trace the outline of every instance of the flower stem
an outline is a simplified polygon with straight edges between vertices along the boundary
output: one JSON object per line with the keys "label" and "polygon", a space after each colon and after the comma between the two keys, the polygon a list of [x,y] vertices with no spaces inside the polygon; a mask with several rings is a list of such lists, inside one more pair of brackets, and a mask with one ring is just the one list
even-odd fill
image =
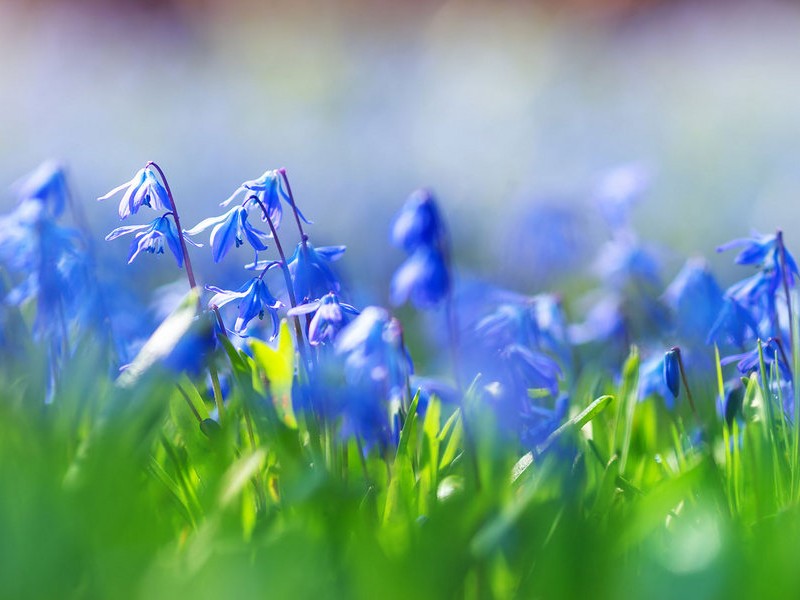
{"label": "flower stem", "polygon": [[[171,212],[177,230],[184,262],[186,268],[187,278],[191,289],[194,290],[197,286],[195,277],[180,221],[179,213],[167,179],[163,171],[159,165],[153,161],[149,161],[144,168],[151,167],[151,166],[157,170],[166,190],[171,206]],[[216,367],[210,363],[208,367],[212,383],[212,388],[220,422],[224,420],[224,404],[219,381],[219,376]],[[215,305],[212,309],[215,314],[222,336],[228,337],[218,309]],[[200,307],[200,299],[198,294],[198,310]]]}
{"label": "flower stem", "polygon": [[[297,305],[292,282],[285,255],[273,222],[265,206],[257,196],[254,195],[249,198],[254,200],[260,207],[267,222],[271,232],[278,253],[280,258],[281,269],[283,273],[290,303],[293,309]],[[293,316],[299,352],[306,358],[305,346],[302,329],[298,316]]]}
{"label": "flower stem", "polygon": [[687,397],[692,411],[696,420],[700,425],[700,421],[688,382],[680,348],[676,346],[670,349],[674,351],[677,358],[681,377],[683,385],[686,390]]}

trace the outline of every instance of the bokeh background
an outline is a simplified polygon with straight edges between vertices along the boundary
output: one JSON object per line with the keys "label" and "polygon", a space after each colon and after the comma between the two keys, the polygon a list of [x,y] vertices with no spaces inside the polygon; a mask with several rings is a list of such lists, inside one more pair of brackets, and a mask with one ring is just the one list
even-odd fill
{"label": "bokeh background", "polygon": [[[99,205],[93,199],[130,177],[147,159],[157,160],[167,172],[187,226],[221,211],[216,206],[243,181],[282,165],[288,169],[299,205],[315,222],[310,233],[315,244],[342,243],[350,247],[343,264],[364,302],[386,302],[391,272],[403,257],[386,240],[392,216],[410,191],[422,185],[434,188],[450,221],[458,264],[465,271],[525,292],[571,288],[608,234],[591,204],[598,180],[609,167],[634,162],[649,170],[652,182],[633,213],[641,235],[661,247],[667,274],[675,274],[686,255],[705,254],[726,282],[731,256],[714,257],[715,245],[755,229],[784,228],[790,248],[800,249],[800,6],[789,2],[488,1],[271,3],[235,1],[3,2],[0,11],[0,209],[13,205],[12,183],[48,157],[66,161],[77,197],[88,213],[98,240],[117,224],[115,204]],[[174,264],[146,259],[128,268],[161,284],[175,279]],[[103,243],[104,256],[124,264],[127,243]],[[208,261],[199,269],[204,280],[221,283]],[[239,258],[225,260],[240,278]]]}

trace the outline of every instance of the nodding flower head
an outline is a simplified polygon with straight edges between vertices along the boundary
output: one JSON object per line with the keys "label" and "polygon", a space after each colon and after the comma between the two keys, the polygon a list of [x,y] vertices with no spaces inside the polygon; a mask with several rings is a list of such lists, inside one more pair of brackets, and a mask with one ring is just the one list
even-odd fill
{"label": "nodding flower head", "polygon": [[450,290],[450,275],[440,252],[434,248],[426,246],[421,246],[401,265],[394,275],[391,284],[391,302],[396,306],[404,303],[410,298],[412,303],[418,308],[428,308],[436,305],[447,296]]}
{"label": "nodding flower head", "polygon": [[325,295],[320,299],[309,303],[299,305],[289,310],[287,314],[291,316],[314,313],[308,326],[308,338],[311,345],[327,344],[334,341],[339,331],[351,321],[353,316],[360,314],[353,306],[340,302],[338,296],[332,292]]}
{"label": "nodding flower head", "polygon": [[410,253],[421,246],[433,246],[441,249],[446,239],[446,230],[435,199],[431,191],[426,189],[421,189],[412,193],[407,200],[393,223],[391,236],[393,243]]}
{"label": "nodding flower head", "polygon": [[214,262],[220,262],[232,246],[239,247],[246,241],[257,251],[262,251],[267,249],[266,239],[269,238],[267,234],[254,228],[248,221],[248,212],[246,208],[240,205],[231,209],[226,213],[222,215],[205,219],[186,232],[189,235],[195,235],[213,226],[210,237],[212,255]]}
{"label": "nodding flower head", "polygon": [[270,338],[274,338],[277,334],[279,329],[279,321],[277,310],[283,304],[274,297],[261,277],[256,277],[251,279],[235,291],[226,290],[213,286],[206,286],[206,289],[216,293],[208,302],[209,307],[221,307],[237,299],[239,312],[233,331],[240,334],[244,332],[251,321],[256,317],[263,319],[266,313],[270,316],[272,327]]}
{"label": "nodding flower head", "polygon": [[672,309],[675,319],[678,335],[687,339],[704,341],[716,320],[723,305],[723,294],[706,261],[702,259],[689,259],[684,266],[666,290],[662,297],[666,304]]}
{"label": "nodding flower head", "polygon": [[21,202],[27,200],[36,200],[49,206],[50,214],[55,217],[59,216],[63,211],[68,198],[68,189],[64,165],[57,161],[51,160],[43,163],[35,170],[13,185]]}
{"label": "nodding flower head", "polygon": [[138,211],[141,206],[147,206],[156,210],[172,211],[173,209],[167,192],[164,186],[158,179],[152,167],[148,165],[137,172],[131,180],[113,189],[106,194],[98,198],[98,200],[106,200],[120,192],[126,190],[119,204],[119,217],[124,219]]}
{"label": "nodding flower head", "polygon": [[310,300],[318,299],[330,292],[338,293],[340,289],[340,282],[328,264],[342,257],[346,246],[331,246],[314,248],[311,244],[307,242],[299,242],[294,252],[287,262],[287,266],[291,275],[296,299],[298,303],[304,303]]}
{"label": "nodding flower head", "polygon": [[[177,229],[168,212],[148,224],[140,225],[119,227],[108,234],[105,239],[110,241],[127,234],[135,234],[128,257],[128,264],[132,263],[135,258],[143,251],[159,254],[163,254],[165,242],[174,256],[179,267],[183,267],[183,255]],[[195,243],[184,236],[185,240],[193,244]]]}
{"label": "nodding flower head", "polygon": [[[284,189],[283,182],[283,176],[280,170],[268,170],[256,179],[243,182],[232,195],[219,205],[226,206],[242,194],[246,196],[245,204],[262,205],[276,229],[281,225],[283,210],[280,202],[281,198],[296,210],[300,218],[309,225],[310,223],[293,203],[292,199]],[[266,220],[263,214],[261,219]]]}

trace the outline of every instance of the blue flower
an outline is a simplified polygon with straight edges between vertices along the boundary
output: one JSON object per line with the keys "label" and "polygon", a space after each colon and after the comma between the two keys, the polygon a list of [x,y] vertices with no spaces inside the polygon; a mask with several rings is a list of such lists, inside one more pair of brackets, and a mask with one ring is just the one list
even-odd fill
{"label": "blue flower", "polygon": [[664,380],[669,390],[672,394],[673,398],[677,399],[680,391],[680,363],[679,350],[673,348],[665,353],[663,361],[663,374]]}
{"label": "blue flower", "polygon": [[187,235],[195,235],[213,226],[210,238],[213,261],[220,262],[234,244],[237,248],[242,245],[245,239],[257,251],[267,250],[267,245],[265,241],[269,236],[265,233],[255,229],[248,221],[248,210],[242,206],[237,206],[222,215],[205,219],[186,232]]}
{"label": "blue flower", "polygon": [[369,445],[376,444],[385,449],[395,442],[399,431],[397,417],[404,401],[410,401],[407,397],[408,379],[413,370],[413,366],[403,343],[402,329],[398,321],[390,316],[386,309],[370,306],[341,331],[335,343],[335,354],[342,359],[347,386],[344,391],[345,396],[343,408],[344,432],[357,434]]}
{"label": "blue flower", "polygon": [[[145,225],[124,226],[115,229],[106,236],[105,240],[110,241],[127,234],[135,233],[128,257],[128,264],[132,263],[135,258],[143,251],[159,254],[163,254],[165,241],[174,256],[179,267],[183,267],[183,255],[181,245],[176,226],[170,217],[171,213],[166,213]],[[193,244],[195,243],[184,236],[187,241]]]}
{"label": "blue flower", "polygon": [[517,344],[512,344],[503,349],[500,354],[503,364],[509,375],[509,380],[520,397],[527,396],[527,389],[545,389],[553,396],[557,396],[559,381],[562,374],[559,366],[553,359],[546,355]]}
{"label": "blue flower", "polygon": [[421,189],[412,193],[407,200],[393,223],[391,236],[394,244],[405,249],[409,254],[421,246],[431,246],[442,247],[446,240],[446,230],[434,197],[431,191],[426,189]]}
{"label": "blue flower", "polygon": [[113,189],[97,200],[106,200],[123,190],[125,191],[119,206],[119,217],[124,219],[137,212],[142,205],[158,210],[164,210],[169,211],[173,210],[168,194],[164,186],[159,180],[151,167],[147,166],[137,172],[131,180]]}
{"label": "blue flower", "polygon": [[50,206],[52,216],[56,217],[63,213],[69,195],[64,165],[57,161],[51,160],[43,163],[35,170],[19,181],[14,186],[20,201],[31,200],[39,201]]}
{"label": "blue flower", "polygon": [[[778,234],[764,235],[754,233],[753,237],[733,240],[718,247],[716,252],[721,252],[738,247],[744,247],[735,259],[735,264],[746,265],[753,265],[765,268],[775,268],[779,264],[781,245]],[[798,275],[797,263],[789,252],[785,251],[789,275]]]}
{"label": "blue flower", "polygon": [[[785,356],[775,339],[770,339],[762,344],[762,353],[765,365],[768,369],[777,359],[780,377],[787,382],[791,382],[792,378],[791,370],[785,359]],[[747,375],[760,369],[760,359],[758,345],[752,351],[724,357],[721,361],[722,366],[736,362],[737,368],[741,374]]]}
{"label": "blue flower", "polygon": [[287,311],[288,316],[315,313],[308,326],[308,337],[310,345],[328,344],[334,341],[340,330],[350,322],[352,316],[360,314],[353,306],[340,302],[336,294],[332,293],[325,294],[321,299],[297,306]]}
{"label": "blue flower", "polygon": [[216,293],[208,302],[209,307],[221,307],[237,299],[239,313],[233,329],[236,333],[243,333],[250,322],[257,316],[261,319],[268,313],[272,322],[271,340],[277,335],[279,328],[279,321],[277,309],[284,305],[274,297],[261,277],[255,277],[247,282],[235,291],[224,290],[214,286],[206,286],[206,289]]}
{"label": "blue flower", "polygon": [[448,295],[450,288],[450,276],[446,265],[439,251],[427,246],[420,246],[397,270],[391,282],[391,300],[394,305],[401,305],[410,298],[413,304],[418,308],[428,308],[436,305]]}
{"label": "blue flower", "polygon": [[549,408],[529,403],[524,408],[520,416],[520,440],[525,447],[534,450],[539,450],[549,437],[565,420],[569,406],[568,396],[562,395],[556,399],[553,408]]}
{"label": "blue flower", "polygon": [[648,284],[655,286],[661,285],[660,270],[660,264],[653,252],[648,248],[640,244],[636,236],[628,231],[616,233],[613,239],[606,243],[601,250],[594,267],[601,279],[617,287],[623,287],[632,282],[639,285]]}
{"label": "blue flower", "polygon": [[734,299],[730,297],[725,297],[720,311],[708,334],[707,343],[732,344],[740,347],[744,345],[747,340],[755,339],[758,335],[758,324],[749,311],[744,308]]}
{"label": "blue flower", "polygon": [[291,275],[291,277],[297,302],[302,304],[310,300],[318,299],[330,292],[338,293],[340,289],[340,283],[328,263],[339,259],[345,251],[345,246],[331,246],[315,248],[308,242],[299,242],[287,265]]}
{"label": "blue flower", "polygon": [[679,335],[683,338],[704,341],[711,330],[717,319],[723,304],[723,298],[722,291],[711,273],[707,263],[702,259],[689,259],[662,296],[665,302],[673,311]]}
{"label": "blue flower", "polygon": [[[291,206],[293,201],[283,188],[283,178],[280,170],[268,170],[257,179],[244,181],[231,196],[219,205],[226,206],[241,194],[248,195],[244,203],[259,204],[249,199],[254,195],[264,207],[276,230],[281,224],[283,211],[280,199],[282,198]],[[308,224],[312,223],[294,206],[300,218]],[[263,214],[261,219],[266,220]]]}
{"label": "blue flower", "polygon": [[613,229],[623,229],[628,227],[631,207],[643,194],[649,186],[652,174],[643,164],[633,163],[617,167],[606,172],[596,185],[594,193],[596,203],[604,218]]}

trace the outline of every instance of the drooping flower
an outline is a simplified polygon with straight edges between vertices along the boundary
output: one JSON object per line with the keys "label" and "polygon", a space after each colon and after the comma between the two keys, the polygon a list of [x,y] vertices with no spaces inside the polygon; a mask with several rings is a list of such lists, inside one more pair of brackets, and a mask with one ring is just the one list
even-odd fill
{"label": "drooping flower", "polygon": [[401,305],[410,298],[412,303],[419,308],[429,308],[436,305],[448,295],[450,288],[450,275],[440,252],[428,246],[421,246],[413,252],[409,258],[398,268],[393,277],[391,284],[391,300],[394,305]]}
{"label": "drooping flower", "polygon": [[68,198],[68,190],[65,169],[62,163],[54,160],[43,162],[39,167],[13,185],[20,201],[31,200],[36,200],[48,205],[52,216],[57,217],[62,214]]}
{"label": "drooping flower", "polygon": [[186,232],[187,235],[196,235],[213,226],[210,237],[212,255],[214,262],[220,262],[232,246],[238,247],[242,245],[246,239],[256,252],[266,250],[267,246],[266,242],[267,234],[254,228],[248,221],[248,210],[243,206],[236,206],[222,215],[205,219]]}
{"label": "drooping flower", "polygon": [[746,341],[755,339],[758,335],[758,324],[748,310],[743,307],[734,299],[726,296],[723,301],[722,307],[707,336],[707,343],[733,344],[742,348]]}
{"label": "drooping flower", "polygon": [[792,378],[791,368],[787,363],[787,358],[779,344],[775,339],[770,339],[761,344],[761,354],[757,345],[752,351],[724,357],[721,361],[722,366],[736,362],[737,368],[741,374],[747,375],[760,369],[760,362],[762,355],[764,360],[765,366],[769,368],[776,360],[781,378],[787,382],[791,382]]}
{"label": "drooping flower", "polygon": [[273,296],[262,277],[254,277],[234,291],[226,290],[213,286],[206,285],[206,289],[216,293],[208,302],[209,307],[221,307],[233,301],[238,300],[239,313],[233,329],[237,333],[243,333],[251,321],[256,317],[263,319],[265,314],[269,314],[272,324],[272,331],[269,338],[274,338],[279,332],[279,318],[276,310],[284,305]]}
{"label": "drooping flower", "polygon": [[347,387],[344,391],[345,397],[343,410],[345,433],[355,433],[369,445],[376,443],[384,449],[393,443],[399,430],[397,418],[404,400],[408,401],[406,391],[413,366],[403,343],[402,330],[398,321],[382,308],[370,306],[341,331],[335,343],[335,353],[342,360]]}
{"label": "drooping flower", "polygon": [[600,178],[595,187],[594,193],[595,201],[602,215],[613,229],[623,229],[629,227],[630,211],[631,207],[648,188],[652,175],[649,169],[641,163],[631,163],[614,168],[608,171]]}
{"label": "drooping flower", "polygon": [[316,248],[306,241],[298,244],[292,256],[288,259],[287,264],[293,284],[295,296],[298,303],[305,303],[311,300],[319,299],[330,292],[338,293],[340,289],[340,282],[328,263],[339,259],[345,251],[345,246],[329,246]]}
{"label": "drooping flower", "polygon": [[[128,257],[128,264],[131,264],[142,251],[163,255],[165,242],[173,254],[179,267],[183,267],[183,254],[177,229],[169,213],[165,214],[144,225],[124,226],[115,229],[106,236],[105,240],[110,241],[127,234],[135,233]],[[195,243],[184,235],[184,239],[193,244]]]}
{"label": "drooping flower", "polygon": [[702,259],[689,259],[662,296],[666,304],[672,309],[678,335],[682,338],[704,342],[717,319],[723,304],[723,296],[722,291],[711,272],[706,261]]}
{"label": "drooping flower", "polygon": [[446,230],[432,192],[426,189],[420,189],[411,194],[394,221],[391,235],[393,243],[410,253],[422,246],[432,246],[441,247],[446,239]]}
{"label": "drooping flower", "polygon": [[352,317],[359,314],[358,310],[348,304],[340,302],[337,295],[332,292],[324,295],[321,299],[297,306],[286,312],[290,316],[315,313],[308,326],[308,340],[311,345],[329,344],[334,341],[339,331],[351,321]]}
{"label": "drooping flower", "polygon": [[119,192],[125,190],[119,206],[119,217],[124,219],[138,211],[141,206],[147,206],[156,210],[162,210],[169,211],[173,210],[168,194],[164,186],[158,179],[152,167],[148,166],[139,170],[130,181],[118,186],[97,199],[105,201]]}
{"label": "drooping flower", "polygon": [[[281,225],[283,210],[281,203],[281,198],[292,206],[292,199],[283,188],[283,178],[280,170],[268,170],[256,179],[243,182],[232,195],[219,205],[226,206],[242,194],[247,196],[245,203],[250,202],[257,205],[259,204],[250,200],[250,196],[255,196],[264,207],[276,230]],[[308,224],[312,223],[294,206],[300,218]],[[263,214],[261,219],[266,220]]]}

